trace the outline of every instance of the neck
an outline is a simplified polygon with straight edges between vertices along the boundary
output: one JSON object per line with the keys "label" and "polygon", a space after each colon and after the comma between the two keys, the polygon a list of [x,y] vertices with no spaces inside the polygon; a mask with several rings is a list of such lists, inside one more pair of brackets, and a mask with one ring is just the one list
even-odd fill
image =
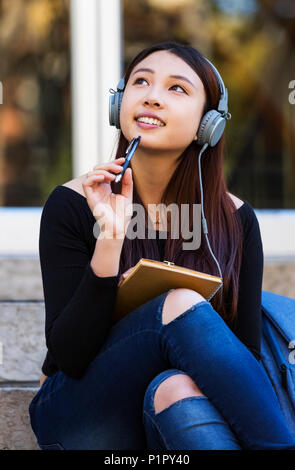
{"label": "neck", "polygon": [[165,190],[173,174],[179,163],[176,161],[179,156],[179,152],[172,154],[167,152],[156,153],[151,149],[149,153],[138,148],[134,156],[131,161],[132,173],[137,192],[143,203],[147,208],[147,204],[160,204]]}

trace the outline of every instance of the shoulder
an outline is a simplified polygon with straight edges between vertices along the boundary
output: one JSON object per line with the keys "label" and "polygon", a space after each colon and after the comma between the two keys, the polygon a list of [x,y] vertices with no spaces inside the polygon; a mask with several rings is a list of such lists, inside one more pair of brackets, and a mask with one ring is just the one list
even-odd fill
{"label": "shoulder", "polygon": [[93,217],[88,205],[87,200],[75,191],[62,185],[55,187],[48,197],[43,207],[40,220],[39,235],[39,249],[43,256],[46,256],[46,252],[50,247],[60,251],[64,255],[77,247],[84,252],[86,244],[88,246],[95,240],[93,232]]}
{"label": "shoulder", "polygon": [[236,212],[241,220],[243,231],[244,241],[246,245],[251,245],[262,248],[262,243],[261,232],[259,222],[255,211],[251,205],[248,201],[244,201],[244,202],[240,209]]}
{"label": "shoulder", "polygon": [[71,180],[63,184],[62,186],[67,187],[80,194],[85,197],[86,197],[82,185],[86,177],[86,174],[85,174]]}
{"label": "shoulder", "polygon": [[260,239],[261,237],[259,222],[256,215],[255,211],[251,205],[247,200],[243,201],[234,195],[230,193],[228,193],[235,205],[237,210],[236,212],[239,216],[241,220],[243,228],[243,231],[245,239],[251,238],[254,239]]}
{"label": "shoulder", "polygon": [[85,196],[78,190],[79,188],[69,182],[65,184],[56,186],[49,194],[42,209],[42,221],[46,220],[46,223],[57,223],[63,225],[73,224],[75,220],[80,220],[86,210],[87,213],[88,205]]}
{"label": "shoulder", "polygon": [[230,196],[233,201],[235,205],[237,210],[244,204],[244,201],[243,201],[234,195],[228,192],[227,194]]}

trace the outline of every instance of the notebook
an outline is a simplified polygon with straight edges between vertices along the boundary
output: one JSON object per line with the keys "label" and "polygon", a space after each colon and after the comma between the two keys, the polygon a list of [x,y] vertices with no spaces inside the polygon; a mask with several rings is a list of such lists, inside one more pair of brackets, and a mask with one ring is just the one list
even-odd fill
{"label": "notebook", "polygon": [[129,274],[123,281],[118,288],[116,302],[114,312],[114,320],[118,321],[133,310],[137,308],[153,298],[171,289],[183,287],[194,290],[200,294],[209,302],[212,298],[221,287],[223,283],[221,277],[211,275],[180,266],[168,261],[159,261],[141,258]]}

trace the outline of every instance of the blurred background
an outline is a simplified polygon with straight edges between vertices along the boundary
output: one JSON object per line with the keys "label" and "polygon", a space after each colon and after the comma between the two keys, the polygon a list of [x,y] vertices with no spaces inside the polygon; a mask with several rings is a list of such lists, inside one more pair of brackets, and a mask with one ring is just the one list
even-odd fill
{"label": "blurred background", "polygon": [[[209,58],[220,71],[229,92],[229,109],[233,117],[226,128],[227,142],[224,164],[224,169],[230,191],[247,200],[257,209],[291,209],[295,207],[295,106],[289,103],[289,83],[295,79],[295,1],[289,0],[121,0],[122,24],[122,51],[121,74],[138,51],[154,42],[174,40],[193,45]],[[43,205],[51,189],[75,177],[73,169],[73,155],[71,114],[71,41],[70,0],[0,0],[0,79],[3,85],[3,103],[0,108],[0,206],[28,207]],[[108,155],[97,157],[97,161],[108,159]],[[107,7],[108,0],[100,0]],[[108,85],[114,88],[116,80]]]}
{"label": "blurred background", "polygon": [[69,178],[71,174],[71,103],[70,44],[69,1],[57,0],[0,0],[0,79],[3,85],[3,103],[0,108],[0,206],[41,206],[48,192],[55,184]]}
{"label": "blurred background", "polygon": [[120,131],[109,125],[108,107],[111,88],[115,89],[128,64],[141,49],[153,43],[171,40],[194,46],[210,59],[220,72],[229,93],[229,110],[233,116],[226,126],[226,143],[224,157],[224,172],[230,192],[249,202],[256,211],[263,237],[264,253],[267,260],[295,261],[295,97],[295,0],[20,0],[0,0],[0,227],[0,256],[21,255],[38,256],[39,222],[43,205],[54,188],[92,170],[93,166],[113,159]]}

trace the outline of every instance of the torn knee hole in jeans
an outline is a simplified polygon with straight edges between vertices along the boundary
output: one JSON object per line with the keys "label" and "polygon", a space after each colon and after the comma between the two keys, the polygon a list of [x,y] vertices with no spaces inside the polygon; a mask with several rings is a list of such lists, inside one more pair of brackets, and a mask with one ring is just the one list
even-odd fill
{"label": "torn knee hole in jeans", "polygon": [[[179,320],[185,316],[198,309],[200,306],[209,304],[207,303],[209,302],[205,300],[203,301],[198,301],[183,311],[178,313],[167,313],[166,311],[168,307],[167,308],[167,304],[165,308],[166,298],[163,304],[162,309],[162,313],[161,317],[162,325],[167,325],[178,320]],[[165,315],[165,323],[163,320]]]}
{"label": "torn knee hole in jeans", "polygon": [[182,406],[182,403],[187,402],[192,402],[196,400],[205,400],[209,401],[208,397],[204,395],[190,395],[192,396],[188,396],[181,398],[180,398],[171,403],[164,408],[160,408],[157,412],[154,406],[154,412],[155,416],[156,416],[171,409],[172,408],[177,408]]}

